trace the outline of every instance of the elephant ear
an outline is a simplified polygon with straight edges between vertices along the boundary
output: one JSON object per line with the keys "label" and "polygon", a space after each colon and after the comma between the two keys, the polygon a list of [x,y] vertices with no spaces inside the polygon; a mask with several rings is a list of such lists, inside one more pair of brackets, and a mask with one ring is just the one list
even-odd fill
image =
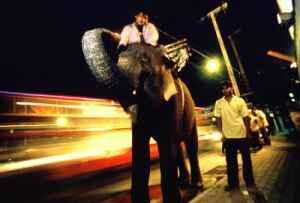
{"label": "elephant ear", "polygon": [[171,73],[171,71],[170,69],[166,69],[162,74],[163,86],[162,93],[163,91],[163,97],[165,101],[169,101],[169,100],[173,95],[177,94],[177,90],[175,84],[175,82]]}

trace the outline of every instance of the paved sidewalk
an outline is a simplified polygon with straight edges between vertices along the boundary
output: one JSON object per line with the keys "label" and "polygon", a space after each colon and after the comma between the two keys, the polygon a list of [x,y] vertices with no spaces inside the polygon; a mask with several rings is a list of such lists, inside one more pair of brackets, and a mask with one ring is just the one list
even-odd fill
{"label": "paved sidewalk", "polygon": [[[224,187],[227,183],[227,177],[223,178],[213,186],[207,188],[204,192],[199,194],[190,201],[190,203],[204,202],[213,203],[218,203],[222,202],[227,203],[251,203],[251,202],[292,203],[300,202],[300,193],[296,191],[300,186],[300,177],[299,173],[300,169],[300,151],[299,146],[296,141],[289,141],[282,139],[274,139],[272,142],[272,146],[266,146],[258,152],[252,153],[252,157],[255,179],[258,187],[258,191],[248,191],[246,188],[241,174],[242,170],[240,170],[240,178],[241,186],[240,190],[232,192],[225,192]],[[240,159],[238,163],[242,163]]]}

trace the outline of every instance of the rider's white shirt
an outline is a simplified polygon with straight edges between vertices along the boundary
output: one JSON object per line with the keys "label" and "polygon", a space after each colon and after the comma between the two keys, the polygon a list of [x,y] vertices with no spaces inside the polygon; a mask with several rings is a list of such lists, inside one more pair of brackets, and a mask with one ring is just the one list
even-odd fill
{"label": "rider's white shirt", "polygon": [[[138,29],[135,24],[136,23],[131,23],[133,24],[126,25],[123,29],[121,33],[121,38],[119,43],[119,47],[121,45],[126,45],[124,46],[134,43],[139,43],[142,41],[141,40]],[[146,43],[152,45],[152,46],[156,46],[158,41],[159,35],[159,34],[155,26],[151,23],[147,23],[147,24],[143,26],[143,30],[142,32],[144,39]]]}

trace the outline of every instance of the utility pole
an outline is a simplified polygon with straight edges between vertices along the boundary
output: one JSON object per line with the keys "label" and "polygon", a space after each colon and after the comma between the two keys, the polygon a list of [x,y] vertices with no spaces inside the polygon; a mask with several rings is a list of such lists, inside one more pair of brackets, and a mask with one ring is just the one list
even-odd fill
{"label": "utility pole", "polygon": [[295,16],[295,41],[294,41],[296,49],[296,61],[298,69],[298,80],[300,80],[300,43],[299,45],[300,41],[300,0],[294,0],[294,4],[295,4],[294,8]]}
{"label": "utility pole", "polygon": [[224,59],[227,70],[229,77],[230,80],[233,86],[234,91],[235,95],[240,96],[240,92],[235,78],[232,66],[230,62],[228,54],[222,37],[218,24],[216,19],[216,15],[221,11],[227,9],[228,5],[228,3],[226,2],[224,3],[208,13],[207,16],[211,19],[217,38],[222,54]]}
{"label": "utility pole", "polygon": [[238,63],[239,68],[240,70],[241,76],[245,84],[246,90],[246,92],[249,92],[250,91],[250,87],[248,78],[247,77],[242,63],[240,59],[239,54],[236,47],[235,43],[231,35],[228,36],[228,37],[230,41],[235,57]]}

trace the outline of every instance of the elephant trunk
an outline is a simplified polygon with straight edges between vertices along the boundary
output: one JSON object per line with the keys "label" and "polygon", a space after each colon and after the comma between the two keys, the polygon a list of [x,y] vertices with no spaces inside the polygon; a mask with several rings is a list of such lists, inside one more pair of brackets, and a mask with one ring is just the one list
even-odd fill
{"label": "elephant trunk", "polygon": [[82,50],[86,61],[92,73],[95,77],[98,83],[102,86],[106,88],[111,92],[112,96],[116,98],[125,109],[132,104],[136,102],[132,93],[133,89],[129,82],[122,74],[117,66],[117,57],[116,55],[117,45],[114,33],[106,29],[102,28],[97,28],[92,30],[85,32],[82,38]]}

